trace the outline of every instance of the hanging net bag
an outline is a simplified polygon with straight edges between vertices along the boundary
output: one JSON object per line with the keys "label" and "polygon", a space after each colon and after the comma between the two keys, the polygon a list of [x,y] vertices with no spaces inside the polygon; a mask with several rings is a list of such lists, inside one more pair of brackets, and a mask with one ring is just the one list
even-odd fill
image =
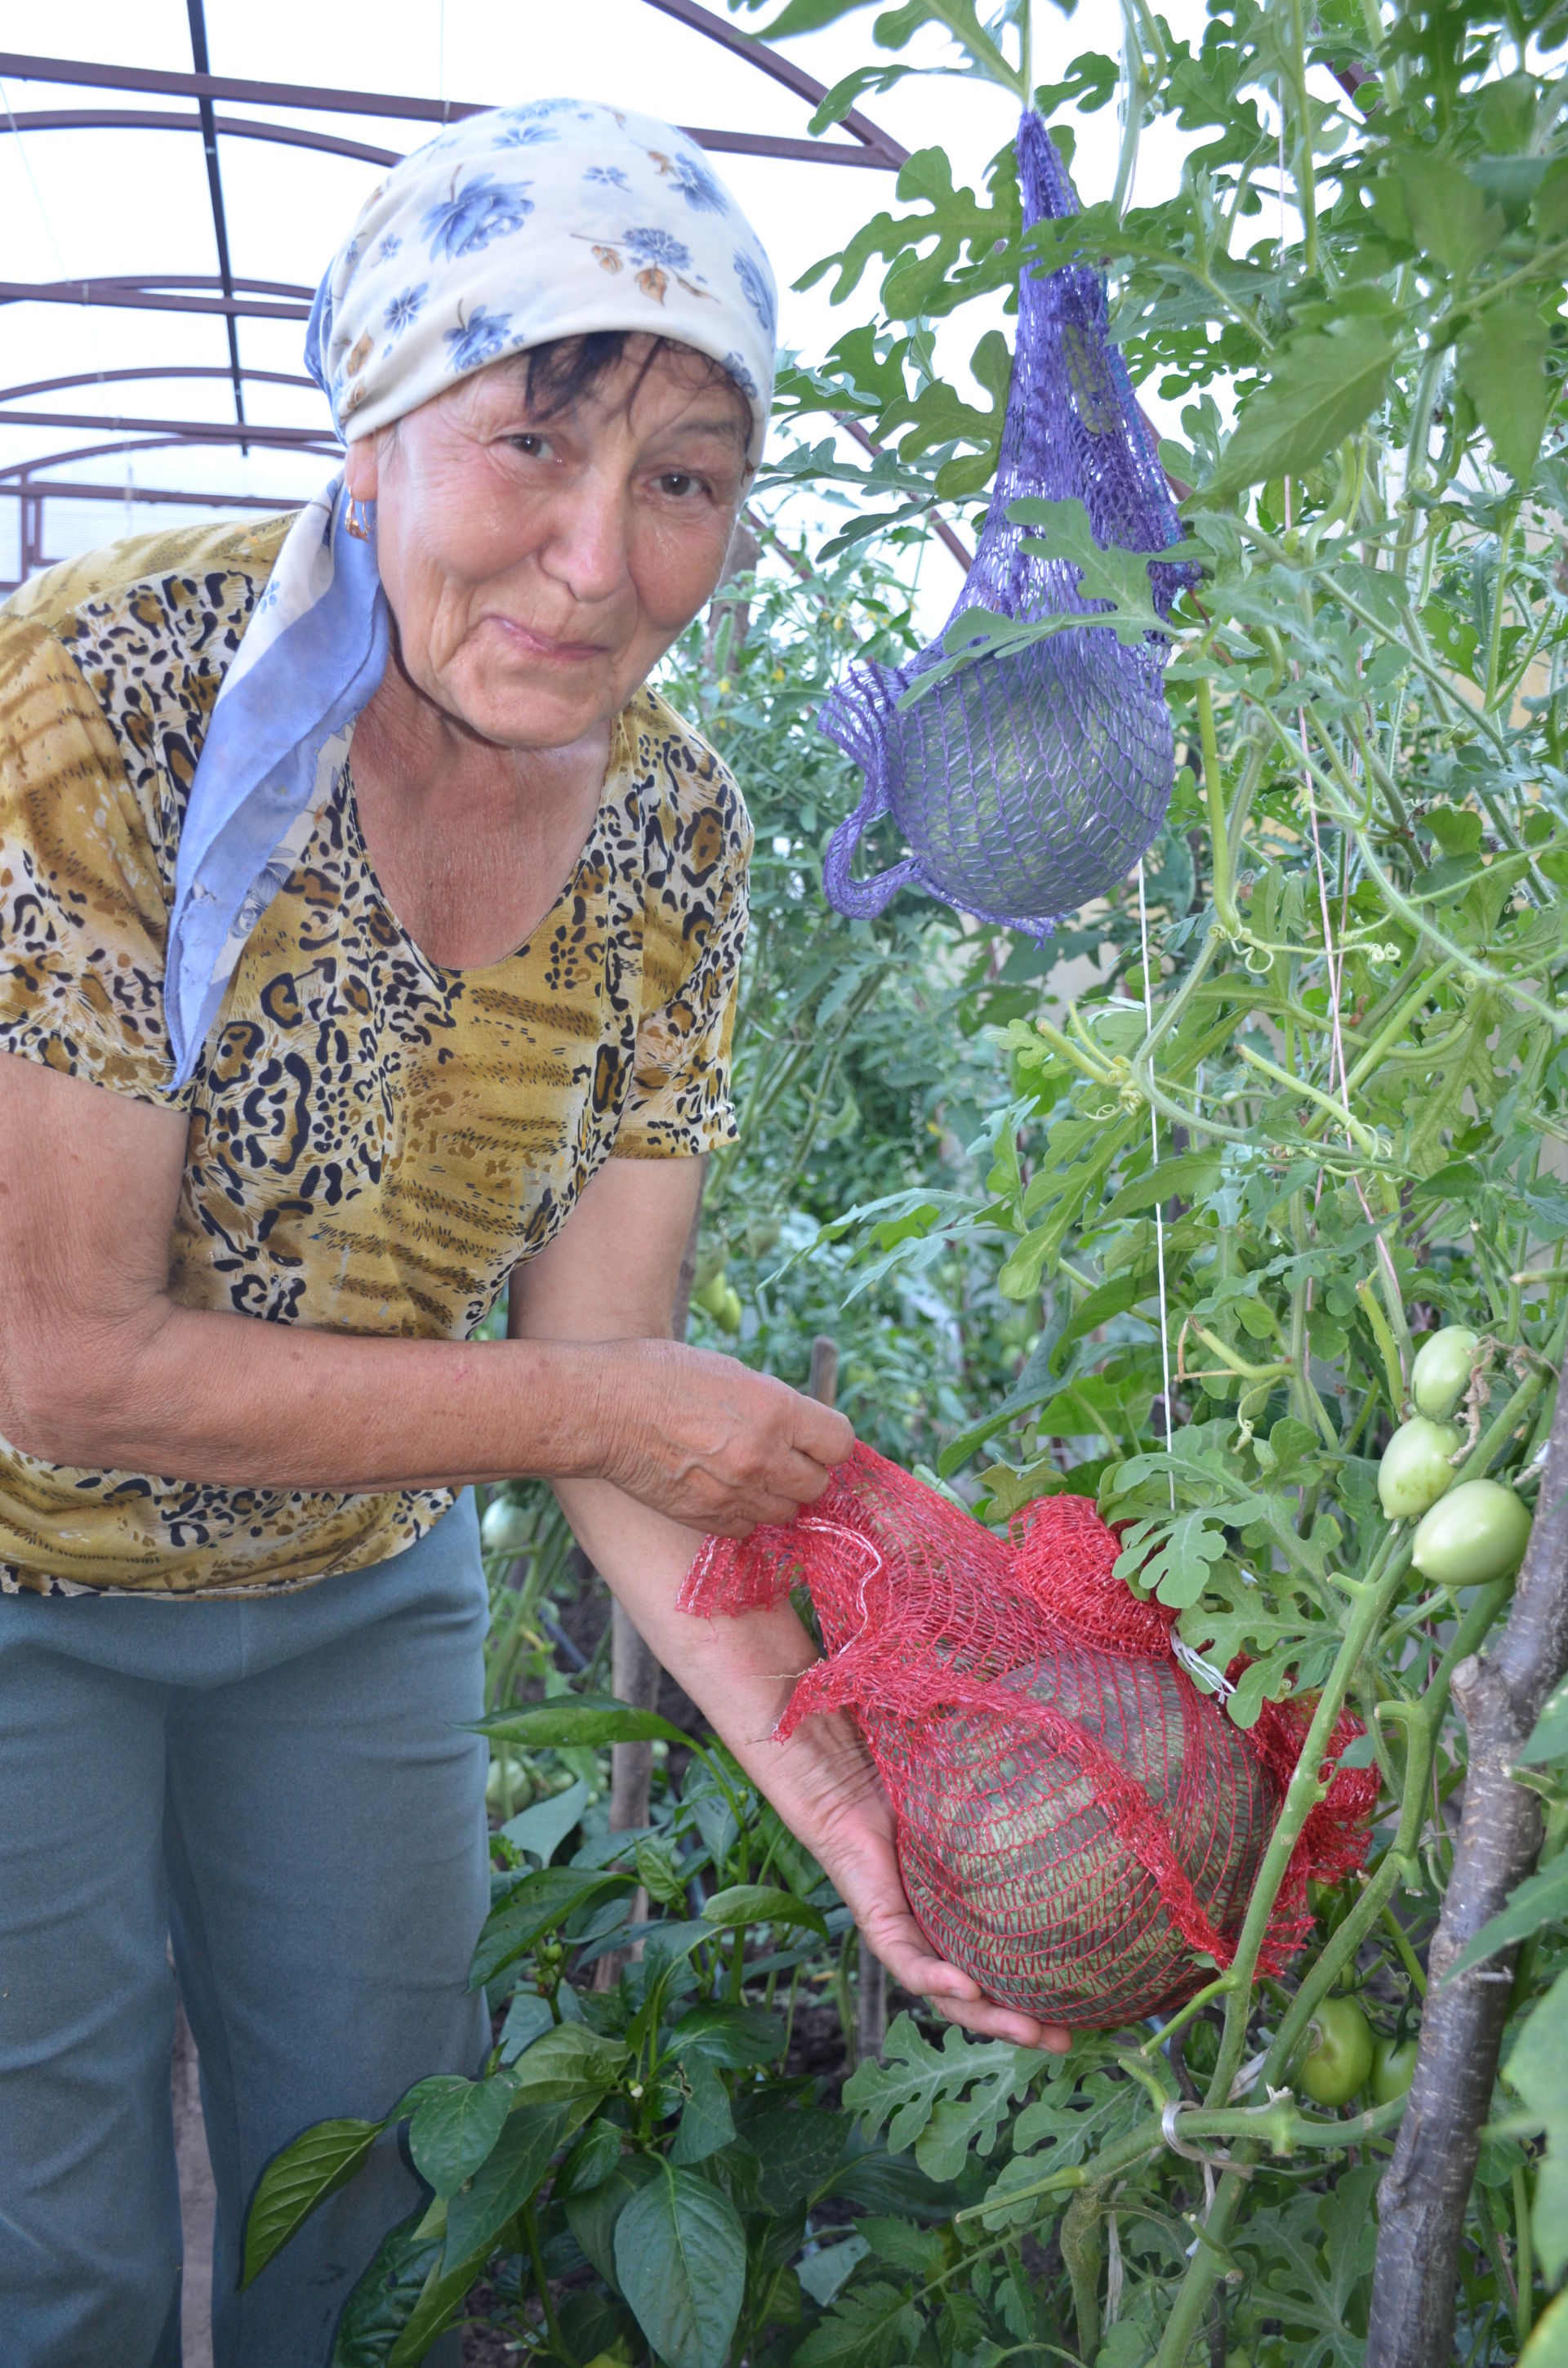
{"label": "hanging net bag", "polygon": [[[1269,1705],[1245,1732],[1188,1679],[1171,1648],[1174,1614],[1138,1598],[1112,1573],[1119,1544],[1087,1499],[1065,1494],[1036,1502],[1003,1539],[862,1445],[817,1503],[786,1528],[759,1528],[744,1543],[710,1538],[687,1575],[680,1607],[703,1616],[764,1608],[804,1584],[818,1617],[827,1656],[801,1677],[777,1734],[781,1741],[810,1713],[845,1709],[858,1724],[896,1811],[898,1859],[910,1904],[931,1945],[997,2001],[1068,2026],[1111,2027],[1172,2009],[1229,1962],[1309,1721],[1298,1705]],[[1336,1881],[1363,1861],[1377,1772],[1329,1770],[1358,1725],[1344,1716],[1332,1740],[1326,1798],[1309,1815],[1275,1905],[1258,1969],[1278,1973],[1306,1936],[1308,1878]]]}
{"label": "hanging net bag", "polygon": [[[1172,728],[1163,692],[1165,642],[1154,634],[1128,648],[1105,626],[1063,629],[1013,654],[978,656],[902,708],[903,694],[945,658],[941,639],[899,668],[857,664],[821,710],[819,726],[862,767],[865,791],[854,814],[834,834],[824,871],[828,902],[850,916],[875,915],[907,883],[965,911],[1043,938],[1060,919],[1123,880],[1160,830],[1175,778]],[[1108,339],[1104,284],[1095,269],[1078,266],[1020,279],[1015,359],[996,476],[979,548],[945,632],[975,607],[1028,621],[1104,610],[1079,590],[1079,568],[1025,551],[1029,528],[1009,521],[1008,507],[1024,497],[1082,500],[1096,542],[1150,553],[1171,547],[1183,534],[1122,359]],[[1017,140],[1025,227],[1078,211],[1071,180],[1040,117],[1025,114]],[[911,853],[864,883],[851,878],[851,859],[861,836],[882,816],[892,818]],[[1151,569],[1154,603],[1164,615],[1190,573],[1181,562]]]}

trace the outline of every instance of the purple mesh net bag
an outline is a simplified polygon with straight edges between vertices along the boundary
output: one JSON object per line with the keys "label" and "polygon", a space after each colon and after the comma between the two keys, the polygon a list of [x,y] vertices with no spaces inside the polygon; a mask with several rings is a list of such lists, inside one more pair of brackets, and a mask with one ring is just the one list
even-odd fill
{"label": "purple mesh net bag", "polygon": [[[980,917],[1044,938],[1060,919],[1122,880],[1159,832],[1174,781],[1174,740],[1162,685],[1167,645],[1155,634],[1131,648],[1102,628],[1062,631],[1013,654],[978,656],[901,712],[900,695],[945,655],[939,641],[897,669],[866,662],[853,666],[821,711],[819,726],[863,768],[864,796],[831,840],[824,878],[829,903],[853,917],[877,914],[908,883]],[[1009,522],[1007,509],[1022,497],[1082,500],[1097,542],[1140,552],[1163,551],[1182,539],[1150,432],[1135,403],[1124,362],[1108,339],[1104,281],[1092,268],[1022,275],[1013,372],[995,483],[979,549],[946,630],[973,607],[1030,620],[1063,614],[1093,615],[1105,605],[1080,593],[1076,566],[1024,552],[1030,529]],[[1017,138],[1025,226],[1078,211],[1070,177],[1040,115],[1026,112]],[[911,853],[865,882],[851,879],[851,856],[862,834],[883,814],[894,819]],[[1152,568],[1152,592],[1163,615],[1189,575],[1176,561]]]}

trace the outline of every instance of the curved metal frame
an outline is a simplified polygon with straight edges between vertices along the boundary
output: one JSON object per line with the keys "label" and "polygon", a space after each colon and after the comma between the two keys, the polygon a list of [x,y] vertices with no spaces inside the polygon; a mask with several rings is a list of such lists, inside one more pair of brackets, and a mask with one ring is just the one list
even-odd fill
{"label": "curved metal frame", "polygon": [[[51,108],[6,114],[0,133],[102,129],[190,131],[203,136],[220,266],[218,275],[143,274],[44,282],[0,281],[0,304],[37,302],[217,315],[225,321],[231,367],[184,365],[78,373],[0,389],[0,426],[119,430],[121,438],[0,466],[0,495],[22,499],[22,579],[40,562],[41,506],[44,498],[99,498],[275,509],[280,506],[265,496],[93,486],[38,473],[101,455],[229,443],[335,454],[339,447],[334,431],[273,427],[246,420],[243,389],[247,382],[311,385],[309,379],[243,368],[234,337],[240,319],[306,319],[313,290],[240,278],[230,270],[217,142],[220,138],[258,140],[390,166],[404,153],[303,124],[218,114],[220,101],[440,124],[480,111],[480,103],[261,82],[209,73],[202,0],[187,0],[195,72],[187,74],[0,51],[0,75],[23,81],[192,100],[193,112],[128,107]],[[12,409],[18,400],[99,383],[163,378],[216,378],[233,385],[235,425]],[[909,153],[857,109],[845,114],[840,138],[799,138],[686,126],[691,139],[709,151],[897,171]],[[816,78],[695,0],[646,0],[653,7],[758,70],[814,108],[828,95]]]}

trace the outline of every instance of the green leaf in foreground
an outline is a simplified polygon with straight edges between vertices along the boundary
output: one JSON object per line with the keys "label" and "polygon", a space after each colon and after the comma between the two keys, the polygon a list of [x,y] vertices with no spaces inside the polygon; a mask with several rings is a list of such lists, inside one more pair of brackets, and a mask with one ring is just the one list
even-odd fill
{"label": "green leaf in foreground", "polygon": [[634,1877],[615,1872],[567,1867],[545,1869],[525,1877],[502,1896],[490,1912],[476,1946],[470,1975],[470,1988],[480,1988],[532,1945],[544,1932],[564,1922],[577,1909],[594,1905],[618,1888],[630,1888]]}
{"label": "green leaf in foreground", "polygon": [[330,2368],[385,2368],[391,2349],[404,2330],[442,2251],[442,2236],[418,2234],[426,2215],[423,2206],[388,2233],[346,2302],[336,2328]]}
{"label": "green leaf in foreground", "polygon": [[446,2090],[425,2099],[414,2115],[409,2131],[409,2150],[418,2172],[443,2199],[449,2199],[486,2159],[495,2143],[513,2100],[512,2077],[505,2074],[487,2081],[460,2080]]}
{"label": "green leaf in foreground", "polygon": [[386,2368],[411,2368],[423,2360],[434,2340],[454,2323],[469,2291],[484,2268],[484,2254],[479,2253],[463,2260],[455,2269],[433,2268],[403,2330],[386,2359]]}
{"label": "green leaf in foreground", "polygon": [[897,2152],[915,2146],[918,2165],[934,2180],[950,2179],[971,2146],[987,2154],[994,2144],[1003,2113],[1013,2098],[1023,2095],[1045,2068],[1036,2050],[971,2037],[949,2027],[939,2050],[928,2043],[907,2014],[900,2014],[887,2034],[884,2062],[864,2061],[844,2088],[843,2100],[871,2136],[886,2123],[889,2146]]}
{"label": "green leaf in foreground", "polygon": [[1108,602],[1120,639],[1136,642],[1147,632],[1159,631],[1164,621],[1153,606],[1148,569],[1152,561],[1169,557],[1168,552],[1135,552],[1096,541],[1085,506],[1080,499],[1053,500],[1030,497],[1010,504],[1007,514],[1012,522],[1036,529],[1022,547],[1033,555],[1067,562],[1078,570],[1078,590],[1083,597]]}
{"label": "green leaf in foreground", "polygon": [[557,2106],[538,2110],[523,2107],[513,2112],[490,2154],[477,2172],[449,2202],[444,2262],[451,2269],[494,2246],[504,2229],[535,2193],[568,2127],[568,2110]]}
{"label": "green leaf in foreground", "polygon": [[703,1920],[717,1928],[729,1929],[756,1923],[805,1927],[825,1939],[828,1928],[821,1911],[784,1889],[757,1884],[740,1884],[715,1894],[703,1905]]}
{"label": "green leaf in foreground", "polygon": [[1473,403],[1499,465],[1517,480],[1526,482],[1533,471],[1547,421],[1551,392],[1546,373],[1547,335],[1539,309],[1521,300],[1489,307],[1460,341],[1457,372],[1464,391]]}
{"label": "green leaf in foreground", "polygon": [[695,2006],[667,2032],[664,2044],[666,2054],[678,2059],[689,2053],[699,2053],[720,2068],[737,2069],[772,2063],[783,2054],[786,2033],[782,2018],[759,2009],[711,2003]]}
{"label": "green leaf in foreground", "polygon": [[582,2252],[613,2292],[620,2294],[615,2261],[615,2232],[622,2212],[654,2176],[654,2164],[649,2157],[630,2155],[619,2159],[595,2186],[569,2195],[565,2206],[567,2223]]}
{"label": "green leaf in foreground", "polygon": [[1520,1757],[1522,1762],[1535,1764],[1568,1758],[1568,1679],[1559,1684],[1548,1699],[1533,1731]]}
{"label": "green leaf in foreground", "polygon": [[343,2119],[318,2123],[275,2155],[263,2172],[247,2216],[241,2287],[247,2287],[319,2204],[355,2175],[386,2123]]}
{"label": "green leaf in foreground", "polygon": [[1506,1948],[1509,1948],[1545,1928],[1568,1918],[1568,1856],[1567,1852],[1524,1881],[1510,1895],[1506,1905],[1478,1930],[1443,1978],[1449,1981]]}
{"label": "green leaf in foreground", "polygon": [[695,2172],[665,2164],[656,2165],[656,2176],[622,2211],[615,2232],[615,2265],[620,2288],[655,2353],[671,2368],[722,2368],[740,2312],[745,2273],[745,2240],[741,2223],[726,2197]]}
{"label": "green leaf in foreground", "polygon": [[1568,2290],[1556,2297],[1536,2326],[1519,2360],[1518,2368],[1568,2368]]}
{"label": "green leaf in foreground", "polygon": [[505,1839],[519,1850],[528,1852],[538,1858],[542,1865],[548,1865],[560,1845],[578,1822],[588,1795],[587,1784],[579,1779],[561,1793],[545,1798],[511,1818],[501,1829]]}
{"label": "green leaf in foreground", "polygon": [[1385,326],[1370,317],[1353,317],[1336,327],[1298,337],[1279,361],[1278,372],[1249,399],[1223,451],[1217,472],[1198,497],[1200,501],[1223,496],[1274,477],[1302,473],[1362,426],[1381,399],[1395,351]]}
{"label": "green leaf in foreground", "polygon": [[920,2315],[909,2299],[907,2289],[878,2282],[854,2288],[808,2336],[792,2357],[800,2368],[892,2368],[892,2362],[913,2358],[924,2332]]}
{"label": "green leaf in foreground", "polygon": [[690,2165],[701,2161],[733,2141],[736,2134],[728,2094],[715,2069],[699,2055],[696,2055],[686,2071],[691,2095],[682,2112],[670,2157],[676,2165]]}
{"label": "green leaf in foreground", "polygon": [[555,1700],[494,1713],[474,1723],[475,1730],[495,1741],[532,1748],[585,1746],[595,1748],[613,1743],[660,1739],[687,1746],[691,1738],[653,1712],[627,1705],[612,1698],[584,1696]]}
{"label": "green leaf in foreground", "polygon": [[570,2104],[586,2095],[601,2092],[611,2087],[630,2058],[631,2049],[620,2040],[596,2032],[582,2023],[563,2023],[544,2032],[513,2065],[511,2077],[517,2099],[534,2104]]}
{"label": "green leaf in foreground", "polygon": [[1548,2156],[1538,2167],[1531,2220],[1540,2263],[1549,2282],[1556,2283],[1568,2260],[1568,1974],[1563,1974],[1537,2006],[1511,2054],[1505,2072],[1509,2084],[1545,2125]]}

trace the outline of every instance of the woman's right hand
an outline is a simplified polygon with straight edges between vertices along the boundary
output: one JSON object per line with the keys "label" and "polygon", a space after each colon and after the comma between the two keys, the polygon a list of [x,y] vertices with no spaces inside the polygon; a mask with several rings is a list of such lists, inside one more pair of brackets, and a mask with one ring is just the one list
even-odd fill
{"label": "woman's right hand", "polygon": [[653,1338],[626,1338],[599,1343],[589,1354],[597,1368],[585,1432],[587,1448],[580,1475],[609,1481],[642,1504],[691,1530],[742,1539],[760,1523],[784,1523],[824,1493],[832,1469],[851,1454],[855,1434],[845,1417],[770,1376],[756,1372],[732,1358]]}

